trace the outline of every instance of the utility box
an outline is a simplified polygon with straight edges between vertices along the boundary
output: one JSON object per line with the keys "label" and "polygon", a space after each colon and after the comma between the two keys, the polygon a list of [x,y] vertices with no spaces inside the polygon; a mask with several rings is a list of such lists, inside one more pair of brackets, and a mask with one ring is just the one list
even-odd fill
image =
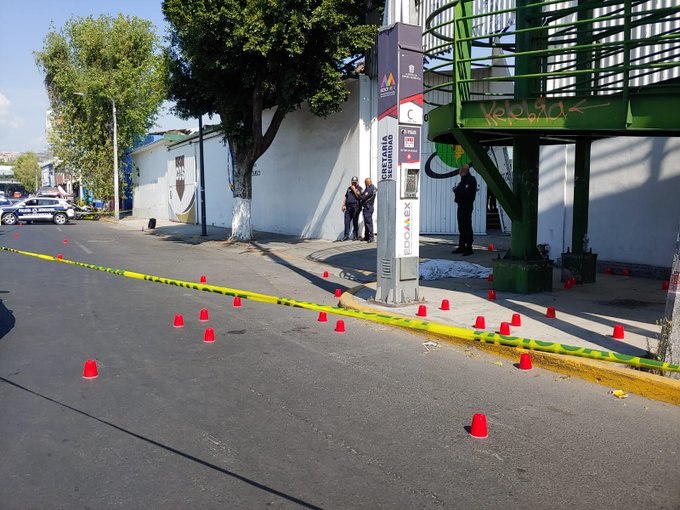
{"label": "utility box", "polygon": [[589,283],[594,283],[596,280],[596,276],[597,254],[593,253],[568,253],[561,253],[562,268],[561,275],[561,280],[564,281],[572,276],[578,284]]}
{"label": "utility box", "polygon": [[378,182],[378,202],[377,285],[375,299],[383,304],[396,306],[422,300],[419,289],[419,210],[421,129],[423,118],[423,58],[421,41],[422,31],[420,26],[397,23],[380,31],[378,41],[378,72],[379,86],[378,109],[378,132],[380,147],[380,178]]}

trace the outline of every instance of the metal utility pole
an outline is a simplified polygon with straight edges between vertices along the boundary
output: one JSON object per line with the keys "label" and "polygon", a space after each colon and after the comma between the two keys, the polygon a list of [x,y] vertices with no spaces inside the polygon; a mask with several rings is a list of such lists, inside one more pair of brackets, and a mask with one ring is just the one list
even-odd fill
{"label": "metal utility pole", "polygon": [[111,98],[112,103],[113,121],[113,125],[114,165],[114,216],[116,220],[120,220],[119,195],[119,180],[118,157],[117,130],[117,116],[115,99]]}
{"label": "metal utility pole", "polygon": [[206,214],[204,172],[204,156],[203,133],[202,115],[200,115],[198,121],[199,119],[199,155],[200,187],[200,200],[201,204],[200,208],[201,220],[201,236],[207,236]]}

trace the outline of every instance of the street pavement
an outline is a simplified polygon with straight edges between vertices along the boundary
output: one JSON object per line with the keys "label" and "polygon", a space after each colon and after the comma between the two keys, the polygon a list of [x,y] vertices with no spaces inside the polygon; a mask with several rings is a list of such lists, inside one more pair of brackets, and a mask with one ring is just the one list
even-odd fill
{"label": "street pavement", "polygon": [[[614,399],[604,387],[536,368],[528,374],[497,358],[463,346],[424,343],[422,336],[345,317],[346,334],[333,333],[336,316],[321,324],[313,311],[247,301],[236,309],[229,298],[0,251],[0,453],[0,508],[544,508],[679,508],[680,408],[632,395],[623,400]],[[48,225],[0,226],[0,245],[104,266],[196,282],[203,273],[211,284],[334,305],[333,289],[348,289],[371,278],[370,251],[367,245],[300,240],[259,233],[254,244],[225,243],[225,231],[211,228],[207,238],[199,237],[197,227],[163,223],[150,233],[142,220],[129,219],[116,223],[83,221],[61,227]],[[485,413],[489,423],[489,438],[472,438],[466,430],[474,413]],[[97,359],[100,376],[92,381],[82,379],[83,361]],[[216,343],[206,345],[202,340],[206,325],[215,329]],[[177,330],[171,326],[175,314],[184,313],[186,327]],[[362,263],[329,265],[342,257],[361,259]],[[210,310],[209,323],[197,321],[201,308]]]}
{"label": "street pavement", "polygon": [[[420,281],[421,291],[427,307],[428,319],[464,328],[472,328],[478,315],[485,316],[488,331],[498,331],[502,322],[510,322],[513,313],[520,313],[522,320],[522,328],[513,328],[512,333],[540,340],[646,357],[649,351],[656,351],[660,329],[656,322],[665,315],[666,293],[659,280],[618,275],[597,274],[597,282],[565,289],[560,279],[560,268],[555,268],[553,275],[553,291],[528,295],[497,291],[495,301],[488,300],[488,290],[494,286],[484,278],[448,278],[432,281]],[[341,279],[343,289],[376,281],[376,245],[357,241],[337,242],[303,239],[268,233],[257,233],[254,246],[281,263],[302,267],[311,274],[320,276],[324,270]],[[510,236],[501,235],[477,236],[474,256],[453,255],[455,236],[421,236],[420,251],[421,261],[437,259],[470,262],[492,269],[492,262],[509,248]],[[200,226],[163,222],[153,232],[162,238],[199,244],[204,243],[221,246],[229,234],[229,230],[211,227],[206,238],[200,236]],[[419,304],[415,303],[401,307],[382,306],[370,300],[376,295],[374,285],[355,289],[355,295],[361,303],[381,311],[416,317]],[[147,221],[128,217],[118,227],[141,231]],[[624,325],[624,338],[619,340],[611,337],[616,324]],[[451,310],[446,312],[439,310],[443,298],[450,300]],[[556,316],[553,320],[546,317],[547,307],[555,307]],[[489,245],[495,249],[489,252]]]}

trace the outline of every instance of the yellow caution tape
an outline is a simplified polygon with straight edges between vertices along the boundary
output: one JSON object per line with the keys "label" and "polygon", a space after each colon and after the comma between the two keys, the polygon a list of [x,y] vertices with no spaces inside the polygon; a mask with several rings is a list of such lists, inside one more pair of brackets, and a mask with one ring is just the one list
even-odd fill
{"label": "yellow caution tape", "polygon": [[300,308],[367,320],[378,323],[419,330],[441,335],[526,349],[620,363],[638,367],[666,371],[680,372],[680,365],[624,354],[521,337],[502,335],[481,330],[473,330],[417,319],[413,319],[386,314],[351,310],[325,305],[219,286],[173,279],[57,258],[53,256],[3,247],[0,250],[32,257],[52,262],[58,262],[135,279],[228,296],[236,296],[254,301]]}

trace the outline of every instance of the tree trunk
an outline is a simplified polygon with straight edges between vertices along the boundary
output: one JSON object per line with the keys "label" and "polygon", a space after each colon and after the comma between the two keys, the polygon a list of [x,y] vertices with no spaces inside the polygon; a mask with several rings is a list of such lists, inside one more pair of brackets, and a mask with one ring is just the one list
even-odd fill
{"label": "tree trunk", "polygon": [[[670,338],[663,338],[664,329],[662,329],[662,337],[661,342],[665,343],[665,352],[661,353],[664,361],[676,364],[680,364],[680,272],[680,226],[677,236],[672,268],[665,315],[667,320],[670,321],[670,327],[665,332]],[[680,372],[668,372],[671,378],[680,379]]]}
{"label": "tree trunk", "polygon": [[[251,206],[252,198],[252,173],[255,162],[270,146],[286,114],[286,110],[277,108],[265,133],[262,133],[262,95],[262,80],[259,79],[253,90],[253,98],[252,111],[245,111],[245,123],[250,129],[250,136],[240,140],[229,140],[234,166],[234,178],[232,222],[232,234],[231,239],[237,241],[250,241],[252,237]],[[223,122],[229,118],[228,111],[220,113]]]}
{"label": "tree trunk", "polygon": [[251,206],[252,196],[252,172],[255,160],[251,156],[248,150],[238,148],[234,148],[233,154],[234,174],[234,178],[232,222],[232,234],[231,239],[237,241],[250,241],[252,237]]}

